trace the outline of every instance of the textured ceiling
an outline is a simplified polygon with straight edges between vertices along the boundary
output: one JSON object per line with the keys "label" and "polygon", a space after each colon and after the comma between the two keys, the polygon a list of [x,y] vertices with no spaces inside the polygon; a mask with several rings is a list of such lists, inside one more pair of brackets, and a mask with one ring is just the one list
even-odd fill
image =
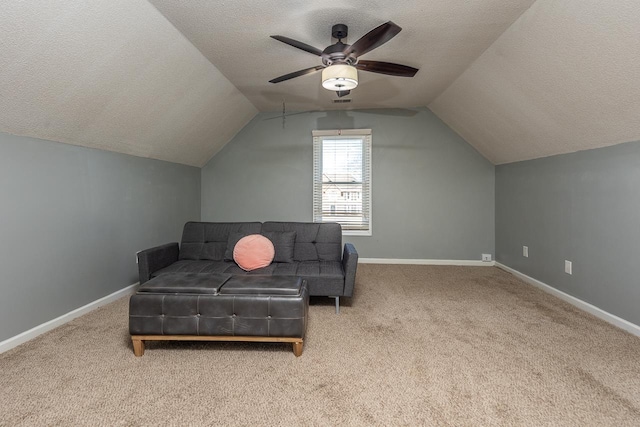
{"label": "textured ceiling", "polygon": [[437,115],[491,161],[498,164],[640,140],[640,2],[636,0],[603,1],[599,0],[538,0],[459,78],[429,106]]}
{"label": "textured ceiling", "polygon": [[280,111],[284,100],[289,111],[345,108],[331,102],[336,96],[320,87],[320,72],[274,85],[267,81],[280,75],[320,64],[319,58],[269,38],[273,34],[284,35],[323,49],[332,42],[329,31],[335,22],[349,25],[349,44],[382,23],[392,19],[404,30],[389,42],[365,55],[363,59],[401,63],[421,69],[413,79],[360,72],[360,86],[351,93],[349,108],[428,107],[491,161],[497,164],[640,140],[640,4],[637,0],[473,0],[408,0],[395,2],[363,0],[230,0],[124,0],[100,1],[50,0],[36,1],[3,0],[0,19],[0,131],[197,166],[202,166],[259,111]]}
{"label": "textured ceiling", "polygon": [[201,166],[225,144],[257,113],[256,109],[236,87],[226,78],[146,0],[74,1],[31,1],[3,0],[0,16],[0,110],[0,131],[197,166]]}
{"label": "textured ceiling", "polygon": [[377,0],[323,0],[313,1],[283,0],[259,1],[237,0],[227,1],[193,0],[186,2],[171,0],[150,0],[260,111],[280,110],[284,100],[288,110],[309,110],[342,108],[332,102],[336,95],[320,86],[321,72],[276,84],[267,83],[270,79],[292,72],[322,64],[320,58],[272,39],[268,35],[283,35],[323,49],[332,43],[331,26],[340,22],[349,26],[348,43],[352,43],[372,29],[385,22],[391,20],[403,28],[402,32],[386,44],[364,55],[362,59],[400,63],[421,69],[414,78],[393,77],[359,71],[360,86],[352,92],[349,108],[408,107],[426,106],[443,91],[503,32],[532,4],[534,0],[408,0],[400,1]]}

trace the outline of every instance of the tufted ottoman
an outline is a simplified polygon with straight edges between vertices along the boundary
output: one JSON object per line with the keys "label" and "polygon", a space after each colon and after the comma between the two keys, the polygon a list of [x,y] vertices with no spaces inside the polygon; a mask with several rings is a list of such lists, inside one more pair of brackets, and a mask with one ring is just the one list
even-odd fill
{"label": "tufted ottoman", "polygon": [[307,322],[309,294],[306,280],[291,276],[267,276],[253,275],[235,276],[219,273],[185,273],[179,274],[163,274],[143,284],[130,299],[129,312],[129,327],[135,356],[144,355],[144,341],[158,340],[205,341],[239,341],[284,342],[292,343],[294,355],[301,356]]}

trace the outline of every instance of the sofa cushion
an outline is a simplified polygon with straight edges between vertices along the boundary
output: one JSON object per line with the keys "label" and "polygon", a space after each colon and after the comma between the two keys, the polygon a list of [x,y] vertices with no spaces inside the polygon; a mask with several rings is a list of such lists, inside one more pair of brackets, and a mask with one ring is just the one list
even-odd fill
{"label": "sofa cushion", "polygon": [[262,233],[277,231],[281,232],[286,231],[296,231],[296,236],[294,250],[294,261],[340,261],[342,254],[342,230],[340,224],[336,223],[312,223],[290,222],[266,222],[262,224]]}
{"label": "sofa cushion", "polygon": [[[180,260],[175,262],[167,267],[151,273],[151,277],[157,277],[163,274],[172,273],[226,273],[230,266],[236,266],[236,270],[241,270],[233,262],[202,260]],[[230,274],[234,274],[234,272],[227,272]]]}
{"label": "sofa cushion", "polygon": [[287,232],[261,232],[266,237],[273,243],[275,250],[274,262],[290,263],[294,262],[294,252],[296,236],[296,231],[289,231]]}
{"label": "sofa cushion", "polygon": [[273,263],[268,266],[250,272],[246,272],[242,270],[234,264],[223,272],[234,275],[240,274],[259,275],[290,276],[296,276],[300,277],[308,282],[309,286],[310,295],[335,296],[343,295],[344,285],[344,275],[341,261],[304,261],[303,262],[285,263]]}
{"label": "sofa cushion", "polygon": [[239,240],[248,235],[254,233],[239,233],[233,232],[235,233],[230,233],[227,241],[227,245],[226,250],[224,256],[224,261],[233,261],[233,251],[235,247]]}
{"label": "sofa cushion", "polygon": [[140,286],[137,292],[142,293],[178,294],[178,293],[201,294],[217,294],[222,286],[234,276],[221,273],[167,273],[153,279]]}
{"label": "sofa cushion", "polygon": [[223,261],[230,233],[240,233],[244,235],[257,234],[261,232],[261,223],[257,222],[232,223],[190,222],[187,222],[184,226],[179,256],[179,260],[210,260]]}
{"label": "sofa cushion", "polygon": [[220,294],[253,295],[289,295],[293,296],[300,295],[302,288],[302,279],[294,277],[288,277],[264,275],[237,275],[233,276],[229,275],[230,279],[220,289]]}
{"label": "sofa cushion", "polygon": [[298,276],[308,281],[310,295],[343,295],[344,281],[342,263],[337,261],[311,261],[288,263],[273,263],[265,267],[248,272],[241,269],[238,265],[231,261],[181,260],[163,269],[153,273],[152,277],[167,273],[182,272],[194,273],[207,272],[227,273],[233,275],[265,275]]}
{"label": "sofa cushion", "polygon": [[335,296],[343,295],[344,285],[344,277],[342,263],[337,261],[304,261],[291,264],[280,263],[274,265],[275,267],[270,274],[286,276],[291,275],[300,277],[308,281],[310,295]]}
{"label": "sofa cushion", "polygon": [[243,237],[238,241],[233,250],[233,259],[243,270],[250,271],[270,265],[274,259],[275,251],[273,243],[267,237],[257,234],[254,234]]}

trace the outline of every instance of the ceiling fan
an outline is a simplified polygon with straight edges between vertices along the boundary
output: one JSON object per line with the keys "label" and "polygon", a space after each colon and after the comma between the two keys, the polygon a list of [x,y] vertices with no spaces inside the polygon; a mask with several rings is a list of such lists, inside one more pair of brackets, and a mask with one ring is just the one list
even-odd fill
{"label": "ceiling fan", "polygon": [[389,41],[403,29],[393,22],[389,21],[372,30],[351,45],[343,43],[342,39],[348,36],[348,27],[343,24],[337,24],[332,27],[332,36],[339,41],[322,50],[290,38],[278,35],[271,35],[274,39],[322,58],[322,65],[312,67],[294,72],[272,79],[269,83],[277,83],[322,70],[322,84],[326,89],[336,91],[338,97],[342,97],[347,95],[358,85],[357,70],[402,77],[412,77],[420,70],[404,65],[386,62],[376,61],[359,60],[359,57]]}

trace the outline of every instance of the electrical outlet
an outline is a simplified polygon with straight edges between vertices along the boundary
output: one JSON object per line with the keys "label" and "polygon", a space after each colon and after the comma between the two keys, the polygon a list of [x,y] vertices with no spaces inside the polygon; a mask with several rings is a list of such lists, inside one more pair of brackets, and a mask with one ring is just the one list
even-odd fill
{"label": "electrical outlet", "polygon": [[523,246],[523,256],[525,257],[529,257],[529,255],[528,246]]}
{"label": "electrical outlet", "polygon": [[482,261],[485,262],[489,262],[493,259],[492,258],[491,254],[482,254]]}
{"label": "electrical outlet", "polygon": [[565,260],[565,273],[572,275],[572,262],[567,260]]}

